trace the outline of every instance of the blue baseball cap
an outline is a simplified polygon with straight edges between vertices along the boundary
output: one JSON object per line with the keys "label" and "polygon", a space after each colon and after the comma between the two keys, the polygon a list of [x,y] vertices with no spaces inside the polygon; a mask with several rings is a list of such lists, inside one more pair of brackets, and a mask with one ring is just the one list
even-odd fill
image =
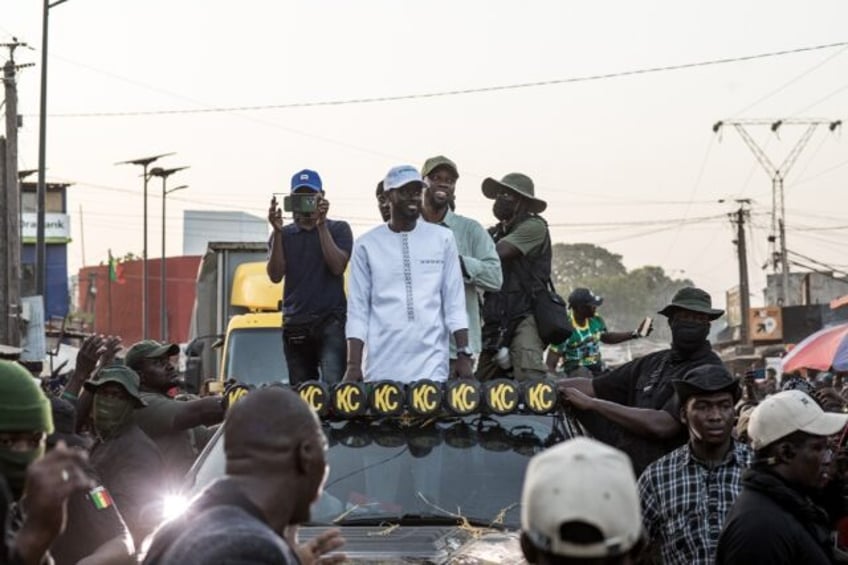
{"label": "blue baseball cap", "polygon": [[385,192],[402,187],[408,184],[413,183],[423,187],[423,181],[421,175],[415,167],[408,165],[402,165],[391,168],[388,172],[383,182]]}
{"label": "blue baseball cap", "polygon": [[293,174],[291,181],[291,190],[293,191],[299,188],[304,187],[308,188],[316,192],[322,192],[322,182],[319,175],[316,171],[305,169]]}

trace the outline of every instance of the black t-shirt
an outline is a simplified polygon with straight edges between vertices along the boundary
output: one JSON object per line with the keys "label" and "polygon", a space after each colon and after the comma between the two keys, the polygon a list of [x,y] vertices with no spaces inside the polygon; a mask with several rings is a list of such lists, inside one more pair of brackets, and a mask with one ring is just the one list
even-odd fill
{"label": "black t-shirt", "polygon": [[[283,246],[287,266],[285,278],[283,305],[283,313],[286,325],[307,324],[322,318],[331,313],[345,314],[346,310],[346,299],[344,291],[344,276],[332,274],[324,259],[319,238],[318,228],[307,230],[300,229],[296,224],[288,224],[283,229]],[[350,256],[353,244],[353,236],[349,225],[343,221],[326,220],[328,229],[337,247]]]}
{"label": "black t-shirt", "polygon": [[[712,350],[709,343],[705,343],[695,354],[686,356],[673,349],[664,350],[647,355],[619,367],[592,380],[595,397],[628,406],[666,411],[679,422],[679,405],[671,383],[693,368],[704,364],[721,365],[721,360]],[[686,442],[687,434],[681,423],[679,435],[669,440],[650,439],[638,436],[615,424],[606,422],[601,428],[592,430],[599,438],[626,452],[631,457],[637,477],[647,465]]]}
{"label": "black t-shirt", "polygon": [[106,542],[119,537],[123,538],[127,543],[131,543],[131,537],[128,529],[109,492],[101,485],[90,491],[76,493],[68,498],[66,530],[51,544],[50,552],[57,565],[72,565],[91,554]]}

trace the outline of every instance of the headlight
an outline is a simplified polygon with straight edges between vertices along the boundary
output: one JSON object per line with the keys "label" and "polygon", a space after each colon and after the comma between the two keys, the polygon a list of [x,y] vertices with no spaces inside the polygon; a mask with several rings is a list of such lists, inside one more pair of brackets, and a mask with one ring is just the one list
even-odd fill
{"label": "headlight", "polygon": [[162,511],[163,519],[167,521],[179,516],[189,507],[189,502],[186,497],[179,495],[166,495],[163,500]]}

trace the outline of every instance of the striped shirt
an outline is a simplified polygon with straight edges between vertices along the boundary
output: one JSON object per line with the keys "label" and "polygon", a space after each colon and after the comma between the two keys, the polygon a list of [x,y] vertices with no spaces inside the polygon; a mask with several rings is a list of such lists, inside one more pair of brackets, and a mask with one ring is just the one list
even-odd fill
{"label": "striped shirt", "polygon": [[742,488],[742,473],[750,464],[752,453],[747,445],[734,441],[731,449],[723,461],[717,465],[709,466],[695,457],[687,444],[671,452],[648,466],[638,480],[645,531],[651,544],[659,546],[664,565],[705,565],[714,563],[718,539],[726,516]]}

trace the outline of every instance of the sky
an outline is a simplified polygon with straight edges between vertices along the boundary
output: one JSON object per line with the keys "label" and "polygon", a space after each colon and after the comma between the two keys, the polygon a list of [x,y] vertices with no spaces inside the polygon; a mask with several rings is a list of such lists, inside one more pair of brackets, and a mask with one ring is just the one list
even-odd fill
{"label": "sky", "polygon": [[[718,120],[848,119],[848,45],[731,63],[583,81],[569,79],[741,57],[848,41],[848,4],[837,1],[600,2],[465,0],[260,1],[68,0],[50,10],[48,63],[47,180],[68,182],[73,242],[68,246],[70,271],[126,252],[141,253],[143,216],[141,169],[115,162],[173,151],[161,166],[190,166],[168,182],[190,187],[168,197],[167,255],[181,254],[183,209],[238,210],[265,217],[271,193],[287,192],[290,176],[302,167],[318,170],[323,178],[331,217],[348,220],[357,235],[378,223],[373,188],[392,165],[409,163],[419,167],[427,157],[443,153],[458,163],[457,211],[490,226],[492,204],[480,192],[482,179],[519,171],[533,177],[555,242],[591,242],[622,255],[628,269],[659,264],[673,277],[687,277],[710,292],[718,305],[738,279],[733,227],[727,216],[740,198],[752,199],[749,241],[752,305],[761,305],[771,220],[772,182],[734,128],[711,129]],[[848,148],[845,132],[821,126],[814,133],[785,180],[787,247],[792,251],[846,269]],[[33,47],[16,51],[17,63],[37,63],[19,73],[20,169],[37,168],[41,3],[32,0],[4,0],[0,5],[0,40],[16,37]],[[775,135],[768,126],[752,125],[745,129],[773,163],[782,163],[806,128],[784,125]],[[554,84],[435,97],[313,106],[303,104],[416,95],[549,81]],[[149,257],[160,257],[161,187],[156,180],[150,188]]]}

